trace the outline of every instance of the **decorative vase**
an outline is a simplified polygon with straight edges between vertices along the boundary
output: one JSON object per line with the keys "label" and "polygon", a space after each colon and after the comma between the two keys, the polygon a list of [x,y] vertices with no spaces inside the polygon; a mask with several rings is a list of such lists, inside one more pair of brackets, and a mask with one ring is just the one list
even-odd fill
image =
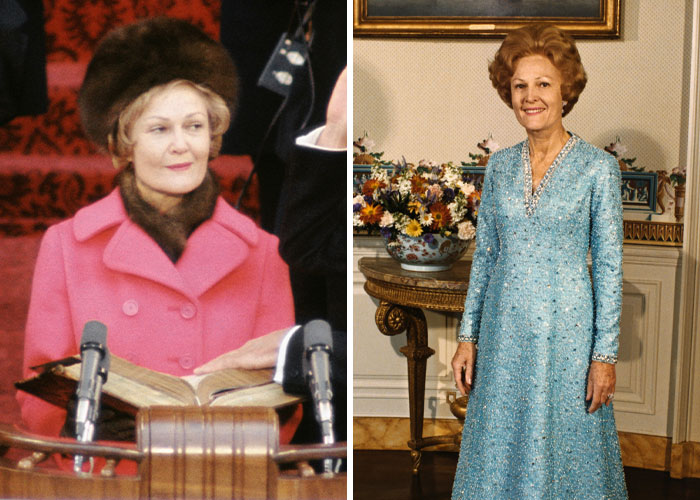
{"label": "decorative vase", "polygon": [[413,237],[400,234],[386,240],[386,248],[391,257],[399,261],[402,268],[409,271],[432,272],[448,270],[466,251],[472,240],[460,240],[456,235],[447,237],[435,233],[430,242],[425,241],[424,237]]}
{"label": "decorative vase", "polygon": [[448,392],[446,395],[446,401],[449,406],[451,412],[455,417],[461,421],[464,421],[466,413],[469,395],[457,397],[457,394],[454,392]]}
{"label": "decorative vase", "polygon": [[674,189],[675,191],[675,215],[677,222],[681,222],[684,212],[685,187],[684,183],[683,185],[676,185]]}

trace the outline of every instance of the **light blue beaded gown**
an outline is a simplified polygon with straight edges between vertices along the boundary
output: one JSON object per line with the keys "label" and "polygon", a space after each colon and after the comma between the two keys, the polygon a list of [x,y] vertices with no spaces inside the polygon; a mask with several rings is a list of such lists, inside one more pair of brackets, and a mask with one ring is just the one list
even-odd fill
{"label": "light blue beaded gown", "polygon": [[[478,219],[476,248],[458,340],[478,343],[474,381],[468,405],[452,498],[481,500],[566,499],[627,499],[612,404],[589,415],[585,399],[588,371],[592,359],[612,363],[617,359],[622,277],[622,215],[619,166],[612,156],[572,135],[538,186],[533,195],[528,141],[494,153],[487,167]],[[591,275],[586,261],[590,247],[593,269]]]}

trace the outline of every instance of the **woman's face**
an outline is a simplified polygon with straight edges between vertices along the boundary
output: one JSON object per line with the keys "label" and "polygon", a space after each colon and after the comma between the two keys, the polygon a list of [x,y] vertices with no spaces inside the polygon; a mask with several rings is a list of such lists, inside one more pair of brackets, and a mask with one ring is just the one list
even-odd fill
{"label": "woman's face", "polygon": [[178,204],[182,196],[196,189],[202,182],[206,174],[211,141],[208,114],[205,100],[196,90],[184,85],[178,85],[155,95],[139,117],[134,121],[131,132],[131,137],[134,143],[131,159],[134,167],[137,188],[142,197],[153,206],[163,212]]}
{"label": "woman's face", "polygon": [[519,123],[530,133],[553,132],[562,128],[562,112],[563,106],[561,89],[562,77],[559,71],[550,61],[547,57],[540,55],[533,55],[521,58],[516,63],[515,71],[511,80],[512,107]]}

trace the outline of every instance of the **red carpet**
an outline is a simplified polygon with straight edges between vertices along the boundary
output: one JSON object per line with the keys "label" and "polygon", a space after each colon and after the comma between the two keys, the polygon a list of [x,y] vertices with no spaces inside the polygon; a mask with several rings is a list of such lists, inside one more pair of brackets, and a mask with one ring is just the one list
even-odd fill
{"label": "red carpet", "polygon": [[24,330],[29,300],[33,267],[38,250],[40,234],[27,236],[8,238],[0,238],[0,281],[1,285],[0,300],[0,423],[15,423],[19,421],[19,408],[15,400],[15,392],[13,382],[21,377]]}

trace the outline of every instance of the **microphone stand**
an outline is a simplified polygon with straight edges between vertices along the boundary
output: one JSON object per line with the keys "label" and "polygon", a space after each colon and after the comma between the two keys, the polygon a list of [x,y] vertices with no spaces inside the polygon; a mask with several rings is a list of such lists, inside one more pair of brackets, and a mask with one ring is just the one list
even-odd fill
{"label": "microphone stand", "polygon": [[[330,349],[328,345],[320,344],[315,344],[307,348],[307,357],[309,360],[310,370],[308,375],[311,382],[312,399],[315,403],[316,418],[321,427],[322,440],[324,444],[335,444],[335,439],[333,425],[333,410],[331,402],[332,394],[330,379],[326,377],[317,377],[325,371],[320,368],[321,360],[321,356],[330,356]],[[324,473],[333,473],[333,459],[327,458],[323,460]],[[329,375],[327,369],[324,375]]]}
{"label": "microphone stand", "polygon": [[[94,405],[90,405],[89,401],[85,399],[81,399],[78,404],[76,411],[76,426],[77,430],[76,437],[77,441],[84,443],[93,441],[95,429],[95,424],[97,420],[99,411],[99,405],[103,380],[103,376],[106,377],[106,371],[102,368],[97,377]],[[75,455],[74,460],[74,472],[80,474],[84,472],[82,470],[84,459],[83,455]],[[89,460],[90,465],[88,474],[93,473],[94,463],[94,458],[90,455]],[[80,421],[77,416],[88,411],[87,417]]]}
{"label": "microphone stand", "polygon": [[[104,352],[99,361],[98,370],[95,381],[95,390],[94,399],[79,397],[76,410],[76,437],[77,441],[83,443],[92,442],[94,438],[96,424],[98,419],[102,386],[107,377],[110,361],[109,354],[105,346]],[[75,474],[83,474],[82,470],[84,461],[83,455],[74,455],[74,470]],[[90,456],[89,459],[90,466],[87,474],[92,474],[94,467],[94,457]]]}

